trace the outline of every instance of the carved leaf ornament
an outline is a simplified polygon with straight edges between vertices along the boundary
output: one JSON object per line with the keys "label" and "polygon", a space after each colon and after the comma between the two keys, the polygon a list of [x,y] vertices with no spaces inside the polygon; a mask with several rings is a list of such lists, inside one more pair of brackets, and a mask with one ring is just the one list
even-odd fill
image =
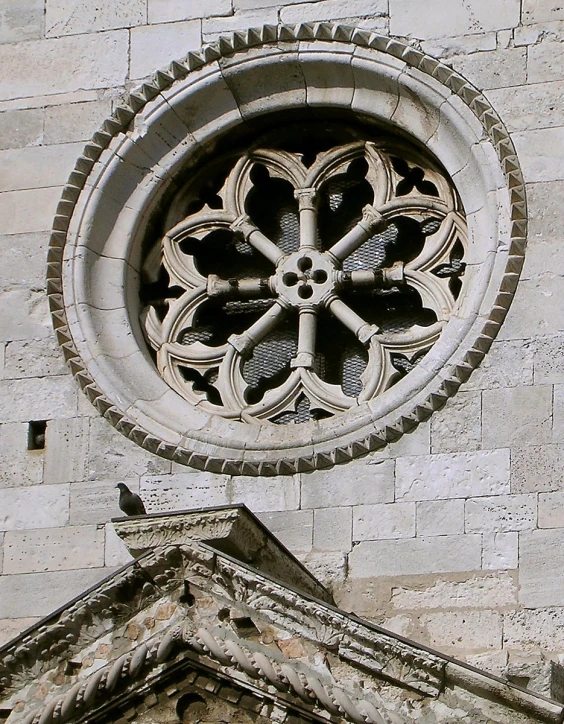
{"label": "carved leaf ornament", "polygon": [[340,464],[391,442],[439,409],[481,361],[503,320],[517,284],[525,250],[526,208],[522,177],[511,140],[487,99],[464,78],[438,61],[394,39],[344,26],[319,23],[254,29],[219,40],[156,73],[151,80],[129,94],[84,149],[58,206],[49,254],[48,291],[55,329],[70,367],[92,403],[121,432],[150,451],[197,468],[229,474],[264,475],[287,474]]}

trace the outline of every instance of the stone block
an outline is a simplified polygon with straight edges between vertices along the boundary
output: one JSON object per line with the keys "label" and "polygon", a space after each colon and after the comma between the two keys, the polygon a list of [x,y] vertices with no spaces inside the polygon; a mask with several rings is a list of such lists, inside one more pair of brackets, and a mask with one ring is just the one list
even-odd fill
{"label": "stone block", "polygon": [[335,507],[390,502],[394,500],[393,482],[394,476],[394,462],[390,460],[373,458],[364,458],[349,463],[345,466],[337,466],[330,470],[321,470],[302,475],[302,508],[308,508]]}
{"label": "stone block", "polygon": [[300,510],[296,511],[265,513],[258,514],[258,517],[277,538],[292,552],[301,551],[310,551],[313,543],[313,510]]}
{"label": "stone block", "polygon": [[553,425],[553,440],[560,443],[564,442],[564,385],[554,385],[554,402]]}
{"label": "stone block", "polygon": [[83,148],[83,144],[79,144],[63,144],[56,146],[29,146],[24,148],[4,150],[0,151],[0,192],[55,186],[64,186]]}
{"label": "stone block", "polygon": [[357,506],[353,508],[353,541],[407,538],[415,536],[415,503],[390,503],[386,504]]}
{"label": "stone block", "polygon": [[523,0],[522,7],[522,23],[531,23],[546,22],[556,20],[564,20],[564,6],[560,3],[553,0]]}
{"label": "stone block", "polygon": [[502,617],[498,612],[490,611],[468,611],[466,612],[441,612],[423,615],[419,619],[420,625],[427,634],[426,639],[431,646],[445,652],[467,652],[501,648],[502,642]]}
{"label": "stone block", "polygon": [[[527,252],[521,278],[524,280],[539,280],[543,281],[554,276],[564,276],[564,244],[560,239],[560,235],[550,238],[531,238],[527,245]],[[550,259],[550,265],[547,267],[547,259]]]}
{"label": "stone block", "polygon": [[526,182],[531,183],[560,180],[564,179],[564,125],[553,128],[544,128],[514,133],[513,138]]}
{"label": "stone block", "polygon": [[492,450],[474,452],[430,455],[398,459],[396,466],[396,499],[405,501],[412,500],[434,500],[509,493],[509,450]]}
{"label": "stone block", "polygon": [[532,345],[526,340],[494,342],[478,368],[472,374],[470,378],[463,386],[463,390],[476,390],[531,385],[533,381],[533,352]]}
{"label": "stone block", "polygon": [[32,377],[39,377],[55,375],[65,375],[68,371],[61,349],[53,335],[42,339],[22,340],[11,341],[6,344],[3,379],[18,379]]}
{"label": "stone block", "polygon": [[130,562],[133,558],[122,539],[116,533],[111,523],[107,523],[105,527],[105,539],[104,558],[106,567],[120,567]]}
{"label": "stone block", "polygon": [[564,648],[564,608],[558,607],[533,610],[510,611],[504,614],[504,647],[511,649],[522,650],[541,649],[546,652],[561,652]]}
{"label": "stone block", "polygon": [[130,70],[130,78],[140,79],[169,64],[171,60],[183,58],[190,51],[199,48],[201,44],[201,24],[199,20],[144,26],[131,29]]}
{"label": "stone block", "polygon": [[314,551],[299,556],[300,560],[315,577],[320,582],[327,588],[331,590],[338,588],[343,584],[347,574],[347,559],[346,554],[333,552],[323,553]]}
{"label": "stone block", "polygon": [[[281,5],[280,0],[233,0],[233,8],[236,13],[247,10],[252,10],[260,8],[275,7],[277,8]],[[284,0],[284,6],[304,2],[304,0]]]}
{"label": "stone block", "polygon": [[0,288],[10,287],[20,284],[24,287],[38,289],[42,289],[45,284],[45,274],[48,239],[48,232],[18,234],[7,236],[0,235],[0,256],[2,260],[0,271]]}
{"label": "stone block", "polygon": [[12,288],[6,288],[0,291],[0,341],[9,341],[24,340],[31,338],[52,338],[52,332],[46,295],[42,292],[16,286]]}
{"label": "stone block", "polygon": [[487,33],[462,35],[454,37],[445,37],[421,41],[421,47],[424,52],[429,54],[436,58],[449,58],[453,56],[463,55],[478,52],[492,51],[497,49],[498,45],[496,32],[491,32]]}
{"label": "stone block", "polygon": [[341,508],[323,508],[314,511],[313,545],[316,550],[326,551],[337,550],[337,551],[348,552],[352,546],[352,508],[348,507]]}
{"label": "stone block", "polygon": [[[120,517],[124,515],[119,506],[119,494],[115,480],[109,481],[97,480],[85,482],[74,482],[70,487],[70,525],[99,524],[105,523],[116,517]],[[132,492],[139,493],[139,479],[125,479],[120,481],[125,483]]]}
{"label": "stone block", "polygon": [[561,486],[561,471],[564,466],[564,445],[553,444],[549,445],[531,445],[520,447],[514,447],[511,452],[511,493],[527,493],[546,492],[558,490]]}
{"label": "stone block", "polygon": [[532,444],[543,444],[551,441],[552,433],[552,388],[548,386],[537,386],[533,387],[517,387],[484,391],[482,400],[483,420],[483,447],[494,448],[506,446]]}
{"label": "stone block", "polygon": [[[540,493],[538,501],[538,524],[539,528],[564,528],[564,492],[559,491],[550,493]],[[562,470],[559,467],[559,472]]]}
{"label": "stone block", "polygon": [[543,42],[533,45],[528,48],[528,62],[527,66],[528,74],[528,83],[545,83],[549,81],[562,81],[562,75],[561,69],[564,62],[564,47],[561,42],[554,40],[544,40]]}
{"label": "stone block", "polygon": [[53,419],[48,422],[46,430],[45,458],[44,469],[44,482],[49,484],[68,483],[85,480],[87,476],[88,444],[89,436],[89,418],[71,418],[69,419]]}
{"label": "stone block", "polygon": [[0,530],[7,531],[46,528],[57,528],[67,525],[69,517],[69,485],[35,485],[20,489],[12,488],[0,489]]}
{"label": "stone block", "polygon": [[43,476],[43,450],[28,450],[28,423],[5,423],[0,426],[0,487],[15,487],[41,484]]}
{"label": "stone block", "polygon": [[366,0],[321,0],[317,2],[302,2],[298,4],[290,4],[280,9],[280,18],[281,22],[290,24],[303,22],[336,21],[346,18],[354,18],[369,13],[371,18],[386,16],[388,12],[388,0],[374,0],[370,2]]}
{"label": "stone block", "polygon": [[443,409],[435,413],[431,419],[431,440],[433,453],[458,452],[469,450],[478,450],[481,446],[481,394],[477,392],[460,392],[454,397],[449,399]]}
{"label": "stone block", "polygon": [[562,543],[563,538],[561,529],[547,529],[520,533],[519,561],[520,565],[520,603],[526,607],[564,606],[564,589],[561,576],[564,565],[564,547]]}
{"label": "stone block", "polygon": [[88,479],[93,480],[119,480],[137,477],[141,475],[166,473],[170,471],[171,464],[167,460],[144,450],[136,444],[123,436],[105,419],[97,417],[91,419],[88,465]]}
{"label": "stone block", "polygon": [[2,232],[7,235],[47,231],[51,229],[55,212],[61,193],[61,189],[56,187],[0,193],[0,217],[3,221]]}
{"label": "stone block", "polygon": [[416,531],[418,536],[422,537],[438,535],[453,535],[464,533],[464,499],[453,499],[451,500],[441,500],[421,501],[416,504]]}
{"label": "stone block", "polygon": [[526,83],[526,72],[527,54],[525,48],[512,48],[450,57],[449,64],[475,85],[482,89],[491,89],[509,87]]}
{"label": "stone block", "polygon": [[0,577],[0,618],[35,617],[43,617],[55,610],[92,586],[111,573],[111,569],[105,568],[95,568],[91,569],[10,575]]}
{"label": "stone block", "polygon": [[502,495],[467,499],[465,505],[465,531],[470,532],[504,532],[524,530],[529,530],[536,527],[537,511],[537,505],[536,494]]}
{"label": "stone block", "polygon": [[167,23],[193,19],[197,19],[215,16],[232,15],[232,4],[231,0],[208,0],[203,7],[201,3],[187,3],[186,0],[147,0],[148,23],[153,24]]}
{"label": "stone block", "polygon": [[129,0],[123,3],[117,3],[112,0],[99,0],[93,3],[88,0],[49,0],[46,6],[45,25],[46,38],[83,33],[88,33],[140,25],[146,22],[146,0]]}
{"label": "stone block", "polygon": [[375,457],[379,456],[388,455],[393,458],[414,455],[428,455],[431,451],[431,427],[430,422],[425,422],[420,424],[410,432],[405,434],[396,441],[389,443],[385,449],[374,454]]}
{"label": "stone block", "polygon": [[111,113],[111,104],[109,100],[92,101],[52,106],[45,109],[45,119],[44,144],[62,144],[89,140],[102,123]]}
{"label": "stone block", "polygon": [[35,420],[47,420],[59,417],[63,418],[74,417],[76,412],[78,388],[76,384],[70,375],[60,376],[0,381],[0,413],[4,422],[25,422]]}
{"label": "stone block", "polygon": [[506,672],[508,653],[504,650],[499,651],[491,651],[468,655],[464,655],[464,661],[469,664],[496,676],[503,677]]}
{"label": "stone block", "polygon": [[512,27],[519,24],[520,16],[520,0],[494,0],[490,2],[483,0],[474,0],[470,3],[460,0],[432,0],[424,5],[416,0],[390,0],[390,32],[394,35],[415,37],[421,39],[458,36],[471,32],[477,34]]}
{"label": "stone block", "polygon": [[490,532],[483,535],[482,567],[486,570],[508,570],[517,569],[519,564],[519,544],[517,532]]}
{"label": "stone block", "polygon": [[474,575],[463,580],[434,580],[426,585],[422,584],[411,586],[405,584],[392,588],[391,604],[394,609],[403,610],[420,610],[500,608],[515,606],[517,602],[517,588],[515,580],[510,574],[502,573],[497,575],[489,574]]}
{"label": "stone block", "polygon": [[230,15],[206,18],[202,18],[202,38],[204,42],[209,42],[217,39],[218,35],[231,33],[238,31],[243,31],[250,27],[257,27],[265,24],[276,25],[278,22],[278,11],[276,7],[271,8],[251,9],[243,11]]}
{"label": "stone block", "polygon": [[501,117],[509,131],[523,131],[564,125],[564,81],[560,80],[549,82],[543,82],[506,88],[489,90],[486,94]]}
{"label": "stone block", "polygon": [[[529,234],[531,240],[543,240],[547,242],[557,240],[556,246],[560,246],[560,241],[563,237],[564,219],[564,209],[559,200],[564,192],[564,181],[553,181],[528,184],[526,188],[529,214]],[[547,272],[545,258],[545,274]],[[553,255],[551,254],[551,265]]]}
{"label": "stone block", "polygon": [[[4,68],[0,81],[0,100],[69,92],[80,89],[85,90],[121,86],[125,81],[127,73],[129,34],[127,30],[111,31],[35,41],[0,47],[0,67]],[[33,68],[30,72],[29,59],[33,57]],[[72,67],[72,73],[67,71]]]}
{"label": "stone block", "polygon": [[21,0],[3,2],[0,8],[0,43],[15,43],[28,40],[41,38],[43,31],[44,9],[44,0]]}
{"label": "stone block", "polygon": [[147,512],[162,512],[230,504],[228,481],[227,476],[195,471],[177,474],[142,477],[140,483],[140,494],[145,504]]}
{"label": "stone block", "polygon": [[33,625],[39,619],[35,617],[30,618],[22,618],[6,619],[0,620],[0,646],[4,645],[16,637],[22,632]]}
{"label": "stone block", "polygon": [[244,503],[254,513],[261,512],[290,510],[299,508],[300,490],[300,485],[298,477],[288,476],[283,476],[268,478],[254,478],[243,476],[232,477],[229,486],[230,503],[235,504]]}
{"label": "stone block", "polygon": [[9,531],[5,534],[4,551],[4,574],[28,573],[92,568],[104,566],[104,528],[100,526],[81,526],[21,531]]}
{"label": "stone block", "polygon": [[507,317],[500,331],[499,338],[504,339],[523,339],[534,336],[556,334],[564,330],[564,311],[560,302],[564,293],[564,278],[546,275],[542,279],[522,280],[518,287]]}
{"label": "stone block", "polygon": [[0,112],[0,149],[19,148],[27,146],[34,146],[40,144],[43,138],[44,116],[44,109],[34,108],[33,109],[15,110]]}
{"label": "stone block", "polygon": [[352,578],[368,578],[380,576],[419,575],[430,573],[439,573],[480,570],[481,564],[481,536],[477,534],[462,535],[361,542],[356,545],[349,556],[349,573]]}
{"label": "stone block", "polygon": [[539,337],[534,340],[534,376],[535,384],[542,385],[558,384],[564,382],[564,335]]}

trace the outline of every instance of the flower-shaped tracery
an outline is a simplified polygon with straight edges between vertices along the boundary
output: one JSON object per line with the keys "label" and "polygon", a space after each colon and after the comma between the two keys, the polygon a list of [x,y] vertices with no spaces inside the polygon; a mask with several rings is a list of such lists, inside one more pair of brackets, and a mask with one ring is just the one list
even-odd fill
{"label": "flower-shaped tracery", "polygon": [[329,417],[372,399],[409,374],[437,340],[454,309],[463,282],[467,224],[457,196],[446,176],[433,162],[402,142],[358,140],[311,155],[272,147],[260,147],[218,164],[222,171],[206,168],[189,183],[192,193],[174,201],[174,224],[145,262],[143,325],[159,370],[166,382],[189,402],[221,416],[251,422],[289,423]]}

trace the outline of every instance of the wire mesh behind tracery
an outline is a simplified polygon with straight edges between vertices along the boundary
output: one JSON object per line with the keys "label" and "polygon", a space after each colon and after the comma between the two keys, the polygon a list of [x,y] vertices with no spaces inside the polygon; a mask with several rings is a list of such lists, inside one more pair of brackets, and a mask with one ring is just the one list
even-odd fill
{"label": "wire mesh behind tracery", "polygon": [[260,401],[266,392],[275,386],[279,386],[290,374],[290,362],[297,353],[297,328],[295,322],[289,320],[280,324],[260,341],[254,348],[250,357],[244,361],[242,369],[243,377],[250,387],[247,391],[247,401],[251,403]]}

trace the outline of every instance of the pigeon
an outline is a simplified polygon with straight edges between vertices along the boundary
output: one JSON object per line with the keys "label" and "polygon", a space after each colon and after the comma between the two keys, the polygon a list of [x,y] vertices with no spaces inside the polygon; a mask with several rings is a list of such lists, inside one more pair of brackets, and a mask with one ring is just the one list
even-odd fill
{"label": "pigeon", "polygon": [[139,495],[132,493],[124,483],[118,483],[116,487],[120,489],[119,505],[120,509],[128,516],[144,515],[146,512],[144,504]]}

